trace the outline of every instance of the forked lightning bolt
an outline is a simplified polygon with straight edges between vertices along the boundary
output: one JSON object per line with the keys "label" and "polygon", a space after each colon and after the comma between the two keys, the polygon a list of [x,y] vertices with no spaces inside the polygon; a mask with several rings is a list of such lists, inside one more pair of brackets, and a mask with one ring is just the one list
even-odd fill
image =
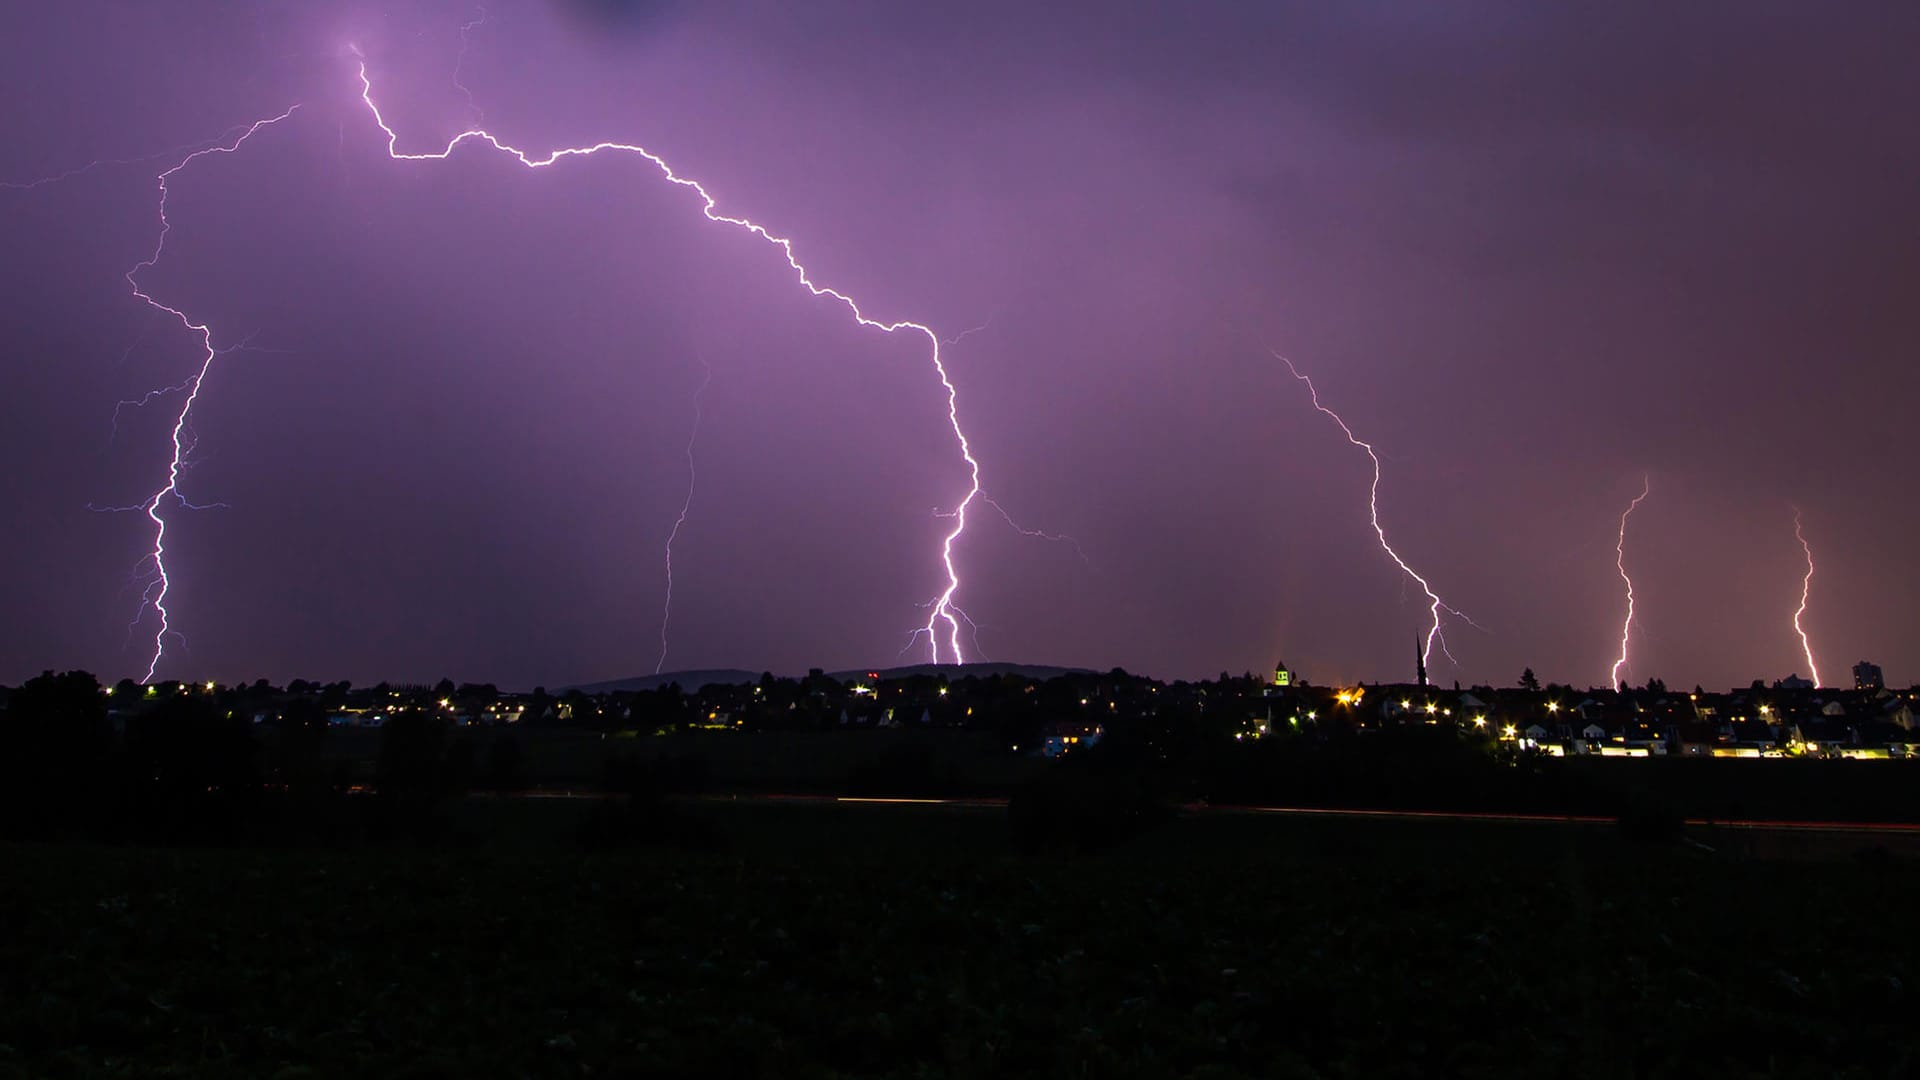
{"label": "forked lightning bolt", "polygon": [[1425,641],[1422,657],[1423,663],[1429,663],[1436,640],[1450,661],[1454,659],[1447,649],[1442,626],[1442,613],[1446,612],[1472,624],[1464,615],[1444,602],[1425,579],[1410,566],[1389,543],[1380,520],[1378,505],[1378,494],[1382,470],[1381,461],[1372,445],[1356,437],[1346,422],[1336,413],[1321,403],[1311,379],[1299,371],[1290,359],[1274,351],[1273,356],[1285,363],[1295,378],[1307,386],[1314,408],[1334,421],[1351,444],[1364,450],[1371,462],[1373,473],[1369,499],[1371,524],[1382,549],[1404,574],[1419,586],[1430,602],[1431,623]]}
{"label": "forked lightning bolt", "polygon": [[1794,523],[1796,537],[1802,546],[1806,564],[1806,571],[1803,581],[1803,588],[1799,606],[1793,616],[1793,627],[1800,639],[1813,683],[1817,687],[1823,685],[1811,647],[1809,637],[1802,624],[1802,617],[1807,609],[1810,597],[1810,589],[1815,570],[1813,557],[1802,527],[1802,514],[1797,505],[1794,509]]}
{"label": "forked lightning bolt", "polygon": [[1047,532],[1043,530],[1027,528],[1014,519],[1004,507],[990,496],[982,492],[978,498],[999,514],[1009,527],[1022,536],[1070,546],[1084,566],[1091,568],[1092,564],[1080,542],[1072,536]]}
{"label": "forked lightning bolt", "polygon": [[215,140],[204,140],[137,157],[113,159],[97,159],[58,173],[23,182],[9,181],[0,181],[0,190],[30,191],[80,176],[98,169],[147,163],[175,157],[181,153],[209,147],[209,143],[228,137],[241,130],[246,125],[239,125],[228,130]]}
{"label": "forked lightning bolt", "polygon": [[1628,662],[1630,636],[1634,615],[1634,594],[1633,585],[1624,565],[1624,543],[1628,520],[1633,511],[1650,493],[1650,476],[1643,476],[1643,491],[1633,499],[1620,517],[1616,553],[1616,568],[1625,586],[1627,604],[1622,626],[1619,656],[1612,666],[1608,686],[1616,690],[1620,685],[1620,671]]}
{"label": "forked lightning bolt", "polygon": [[685,500],[665,542],[665,591],[660,631],[661,647],[654,674],[659,674],[664,668],[669,650],[669,633],[673,588],[673,544],[691,511],[697,478],[695,464],[694,450],[703,416],[701,401],[712,377],[712,367],[702,358],[704,377],[694,396],[694,417],[685,451],[687,470],[687,484]]}
{"label": "forked lightning bolt", "polygon": [[980,468],[957,417],[957,392],[941,357],[941,338],[927,325],[911,320],[884,321],[868,317],[849,295],[815,283],[795,256],[792,240],[777,236],[753,220],[718,213],[716,199],[697,181],[678,175],[664,159],[640,145],[605,141],[586,146],[557,149],[540,156],[510,145],[484,129],[474,128],[458,133],[439,150],[423,152],[400,152],[397,136],[374,101],[372,86],[363,57],[359,66],[362,101],[386,138],[388,156],[399,161],[435,161],[447,159],[462,143],[482,143],[532,169],[543,169],[564,159],[608,152],[635,155],[647,161],[670,183],[691,190],[701,201],[701,212],[708,220],[741,229],[778,248],[801,284],[815,297],[828,297],[844,305],[859,325],[890,333],[909,331],[927,339],[931,362],[946,395],[947,418],[969,475],[969,487],[951,512],[954,523],[941,542],[941,560],[947,578],[944,588],[931,603],[927,623],[914,632],[927,634],[933,663],[940,663],[942,629],[954,663],[964,659],[960,646],[960,617],[953,601],[961,583],[954,562],[954,546],[966,528],[967,512],[981,492]]}
{"label": "forked lightning bolt", "polygon": [[153,641],[153,652],[142,681],[151,681],[162,657],[171,627],[166,602],[172,587],[166,565],[166,519],[160,510],[169,499],[189,507],[178,488],[190,444],[184,440],[190,417],[215,358],[224,351],[215,347],[209,325],[195,321],[181,310],[158,301],[141,287],[138,276],[161,259],[171,227],[167,214],[170,180],[194,161],[208,155],[233,153],[256,133],[291,116],[300,107],[296,104],[277,116],[254,122],[232,141],[195,151],[157,176],[159,231],[154,252],[123,275],[137,299],[174,319],[199,339],[204,352],[195,371],[180,387],[186,394],[171,430],[172,453],[165,482],[141,507],[154,526],[153,547],[143,562],[150,564],[152,577],[142,599],[141,615],[151,606],[159,622]]}
{"label": "forked lightning bolt", "polygon": [[460,46],[453,71],[452,78],[453,85],[462,92],[475,123],[485,124],[485,112],[476,103],[471,91],[462,80],[462,72],[468,53],[472,31],[485,24],[489,19],[485,8],[483,4],[477,8],[477,17],[459,27]]}

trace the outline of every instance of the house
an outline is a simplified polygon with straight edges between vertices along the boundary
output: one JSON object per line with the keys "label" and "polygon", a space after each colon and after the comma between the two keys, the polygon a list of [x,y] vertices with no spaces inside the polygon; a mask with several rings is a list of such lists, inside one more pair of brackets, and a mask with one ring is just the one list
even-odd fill
{"label": "house", "polygon": [[1685,757],[1712,757],[1716,747],[1723,745],[1723,737],[1719,726],[1690,721],[1674,724],[1668,740],[1672,754]]}
{"label": "house", "polygon": [[1521,749],[1541,752],[1553,756],[1564,756],[1567,751],[1565,742],[1556,736],[1557,733],[1536,721],[1520,731],[1518,743]]}
{"label": "house", "polygon": [[1798,721],[1790,730],[1790,745],[1803,755],[1818,757],[1838,757],[1842,751],[1852,744],[1851,732],[1846,725],[1822,719]]}
{"label": "house", "polygon": [[1916,727],[1915,714],[1910,703],[1897,695],[1888,695],[1880,701],[1882,719],[1898,727],[1905,732],[1912,732]]}
{"label": "house", "polygon": [[1760,719],[1743,717],[1726,721],[1721,727],[1724,741],[1734,748],[1754,752],[1720,756],[1759,756],[1768,750],[1777,748],[1779,740],[1779,727]]}
{"label": "house", "polygon": [[1041,753],[1048,758],[1058,757],[1074,750],[1090,747],[1097,744],[1103,735],[1102,725],[1078,722],[1053,722],[1043,728]]}

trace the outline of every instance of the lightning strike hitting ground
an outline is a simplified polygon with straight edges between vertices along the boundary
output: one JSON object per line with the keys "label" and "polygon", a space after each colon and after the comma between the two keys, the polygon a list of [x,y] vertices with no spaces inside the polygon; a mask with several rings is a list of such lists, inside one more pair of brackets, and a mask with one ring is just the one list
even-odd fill
{"label": "lightning strike hitting ground", "polygon": [[702,357],[701,364],[706,373],[694,396],[694,417],[685,451],[688,481],[683,505],[665,543],[665,592],[661,624],[661,650],[654,674],[658,674],[664,669],[669,649],[669,632],[673,587],[673,572],[672,559],[673,545],[690,512],[694,497],[696,480],[694,449],[703,415],[701,401],[712,377],[712,367]]}
{"label": "lightning strike hitting ground", "polygon": [[1643,476],[1643,491],[1633,499],[1620,517],[1616,554],[1616,568],[1625,586],[1627,603],[1622,627],[1619,658],[1612,665],[1608,686],[1617,689],[1620,685],[1620,670],[1628,664],[1630,634],[1634,615],[1634,597],[1633,584],[1624,567],[1624,543],[1628,519],[1633,511],[1650,494],[1650,476]]}
{"label": "lightning strike hitting ground", "polygon": [[701,200],[701,212],[708,220],[741,229],[778,248],[801,284],[815,297],[828,297],[844,305],[859,325],[891,334],[906,330],[924,337],[929,345],[931,362],[946,396],[947,418],[969,477],[969,487],[951,512],[955,522],[941,544],[941,560],[946,576],[945,588],[933,599],[928,622],[915,633],[927,633],[933,663],[940,663],[942,629],[954,663],[965,661],[960,646],[960,620],[953,600],[961,585],[953,559],[953,547],[965,530],[968,510],[981,492],[980,468],[957,417],[957,392],[941,357],[941,338],[927,325],[910,320],[884,321],[868,317],[849,295],[815,283],[795,256],[791,239],[776,236],[754,220],[717,213],[717,200],[697,181],[678,175],[666,161],[641,145],[605,141],[586,146],[557,149],[540,157],[508,144],[481,127],[458,133],[436,152],[399,152],[396,135],[373,100],[372,86],[363,57],[359,66],[362,101],[385,136],[388,156],[401,161],[445,161],[462,143],[479,142],[513,158],[528,169],[543,169],[569,157],[585,157],[608,151],[645,158],[670,183],[690,190]]}
{"label": "lightning strike hitting ground", "polygon": [[204,354],[194,374],[184,383],[185,397],[171,430],[172,454],[165,482],[141,507],[154,526],[154,545],[144,561],[152,575],[135,622],[150,608],[157,614],[159,625],[154,635],[152,656],[142,681],[151,681],[164,654],[165,644],[171,631],[170,616],[165,604],[172,585],[166,566],[166,519],[160,510],[168,498],[191,508],[179,491],[180,477],[192,443],[182,441],[193,409],[213,362],[222,351],[214,346],[210,326],[195,321],[179,309],[166,305],[145,292],[137,278],[161,259],[172,226],[166,214],[170,179],[197,159],[211,154],[232,154],[254,134],[291,116],[300,107],[296,104],[275,117],[254,122],[230,142],[199,149],[158,175],[160,229],[153,253],[124,274],[134,296],[156,310],[170,316],[199,338]]}
{"label": "lightning strike hitting ground", "polygon": [[1799,606],[1793,616],[1793,627],[1800,639],[1809,669],[1809,675],[1816,688],[1823,685],[1811,647],[1809,637],[1802,624],[1802,617],[1808,607],[1811,583],[1815,570],[1812,553],[1802,527],[1802,514],[1797,505],[1794,509],[1795,534],[1803,549],[1806,563],[1806,573],[1803,579],[1803,590]]}
{"label": "lightning strike hitting ground", "polygon": [[1373,473],[1369,499],[1370,519],[1380,546],[1405,575],[1418,585],[1430,602],[1431,624],[1426,636],[1422,657],[1423,663],[1430,663],[1432,650],[1437,640],[1450,662],[1456,663],[1447,648],[1442,627],[1442,611],[1472,623],[1463,614],[1445,603],[1432,588],[1426,579],[1416,572],[1395,550],[1388,541],[1379,517],[1378,494],[1382,469],[1380,460],[1373,446],[1357,438],[1339,415],[1321,403],[1311,379],[1299,371],[1290,359],[1274,351],[1273,356],[1286,364],[1293,376],[1307,386],[1314,408],[1334,421],[1351,444],[1364,450],[1372,463]]}

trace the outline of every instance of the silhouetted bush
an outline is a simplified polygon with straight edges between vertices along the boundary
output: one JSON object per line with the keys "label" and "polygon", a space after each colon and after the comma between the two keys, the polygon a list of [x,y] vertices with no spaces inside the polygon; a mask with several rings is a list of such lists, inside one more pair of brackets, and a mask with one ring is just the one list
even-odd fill
{"label": "silhouetted bush", "polygon": [[446,830],[439,811],[449,800],[467,794],[472,774],[472,739],[452,736],[447,721],[438,716],[414,711],[393,716],[383,727],[375,773],[374,821],[377,829],[388,836],[420,838],[438,835]]}
{"label": "silhouetted bush", "polygon": [[517,736],[509,732],[495,735],[487,746],[477,786],[484,789],[498,791],[520,790],[529,787],[523,749]]}
{"label": "silhouetted bush", "polygon": [[581,826],[580,841],[588,850],[607,851],[659,846],[691,850],[719,851],[726,847],[725,837],[708,821],[689,813],[684,804],[669,798],[704,787],[707,773],[705,758],[671,759],[662,754],[649,758],[618,753],[607,759],[602,785],[608,796],[596,804]]}
{"label": "silhouetted bush", "polygon": [[228,714],[206,696],[175,694],[127,721],[116,803],[117,835],[149,841],[239,841],[259,829],[258,813],[262,794],[259,745],[247,720]]}
{"label": "silhouetted bush", "polygon": [[1086,852],[1102,850],[1139,835],[1173,816],[1144,775],[1132,772],[1107,774],[1092,768],[1075,768],[1064,766],[1018,789],[1009,800],[1007,814],[1010,839],[1016,849],[1025,852],[1067,851]]}

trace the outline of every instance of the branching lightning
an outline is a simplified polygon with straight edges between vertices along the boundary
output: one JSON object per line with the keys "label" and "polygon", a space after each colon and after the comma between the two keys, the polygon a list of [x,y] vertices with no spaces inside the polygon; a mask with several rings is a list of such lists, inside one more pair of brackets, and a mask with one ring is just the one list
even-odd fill
{"label": "branching lightning", "polygon": [[[1022,536],[1070,546],[1082,563],[1090,568],[1092,564],[1080,542],[1072,536],[1027,528],[1016,521],[1005,507],[983,491],[978,498],[993,509],[1014,531]],[[986,321],[943,339],[942,344],[951,348],[974,334],[985,332],[991,328],[993,320],[991,315]],[[935,508],[935,516],[952,516]],[[975,627],[976,652],[978,652],[978,628]]]}
{"label": "branching lightning", "polygon": [[702,381],[694,396],[694,417],[685,451],[687,470],[687,484],[685,500],[665,542],[665,592],[660,630],[661,648],[654,674],[659,674],[664,668],[669,650],[669,633],[673,588],[673,544],[690,513],[694,497],[697,478],[694,451],[703,415],[702,398],[712,378],[712,367],[702,358],[701,362],[705,373]]}
{"label": "branching lightning", "polygon": [[477,7],[477,17],[461,26],[459,32],[460,46],[452,74],[452,83],[463,95],[476,124],[485,124],[485,112],[476,103],[471,91],[462,80],[462,71],[469,49],[471,32],[487,22],[488,16],[484,4]]}
{"label": "branching lightning", "polygon": [[[119,424],[123,411],[129,408],[140,409],[166,396],[191,389],[193,381],[190,377],[178,383],[154,388],[137,398],[122,399],[116,402],[111,416],[108,446],[112,445],[119,437]],[[288,350],[266,349],[255,349],[251,344],[254,334],[236,344],[219,349],[216,353],[223,356],[231,353],[245,351],[274,352],[284,352]],[[132,350],[133,346],[128,346],[128,353]]]}
{"label": "branching lightning", "polygon": [[212,144],[230,137],[246,125],[235,125],[213,140],[204,140],[137,157],[112,159],[97,159],[63,171],[29,181],[0,181],[0,190],[29,191],[61,182],[103,168],[143,164],[173,158],[184,152],[210,149]]}
{"label": "branching lightning", "polygon": [[986,322],[966,329],[943,340],[943,344],[950,347],[955,346],[969,336],[986,331],[991,328],[991,316]]}
{"label": "branching lightning", "polygon": [[171,317],[199,338],[204,353],[193,375],[182,385],[186,394],[171,430],[172,453],[165,482],[141,507],[154,526],[153,547],[143,562],[153,575],[143,595],[136,623],[149,607],[157,614],[159,624],[153,639],[153,652],[142,681],[152,681],[172,629],[166,602],[172,586],[166,567],[166,519],[160,510],[169,498],[189,508],[178,487],[192,443],[186,435],[191,415],[215,358],[223,351],[215,347],[209,325],[195,321],[179,309],[160,302],[142,289],[138,275],[158,264],[172,227],[167,215],[170,179],[202,156],[233,153],[256,133],[289,117],[300,107],[296,104],[275,117],[254,122],[231,141],[196,150],[157,176],[159,231],[153,253],[124,274],[134,296],[152,308]]}
{"label": "branching lightning", "polygon": [[1812,650],[1809,637],[1802,624],[1802,618],[1809,604],[1811,583],[1815,570],[1814,562],[1809,543],[1804,535],[1801,510],[1796,506],[1794,510],[1795,534],[1803,549],[1806,563],[1806,571],[1803,581],[1803,589],[1799,606],[1793,615],[1793,627],[1800,639],[1809,669],[1809,675],[1816,688],[1823,685]]}
{"label": "branching lightning", "polygon": [[513,158],[529,169],[543,169],[564,159],[612,152],[645,158],[670,184],[689,189],[701,200],[701,212],[708,220],[741,229],[778,248],[801,284],[815,297],[828,297],[844,305],[859,325],[891,334],[905,330],[923,336],[929,345],[931,362],[945,393],[948,421],[969,476],[968,489],[951,512],[954,522],[941,543],[941,560],[946,576],[945,588],[933,599],[927,623],[915,632],[927,634],[933,663],[940,663],[942,631],[954,663],[965,660],[960,645],[960,616],[953,600],[961,585],[954,561],[954,546],[967,527],[967,512],[981,492],[980,467],[957,417],[957,392],[941,356],[941,338],[927,325],[911,320],[884,321],[868,317],[849,295],[815,283],[795,256],[792,240],[775,235],[753,220],[718,213],[716,199],[697,181],[678,175],[664,159],[640,145],[605,141],[586,146],[557,149],[541,157],[508,144],[480,127],[458,133],[436,152],[400,152],[397,136],[374,101],[372,86],[363,57],[359,66],[362,100],[386,139],[389,158],[405,161],[445,161],[462,143],[479,142]]}
{"label": "branching lightning", "polygon": [[1633,584],[1624,566],[1624,544],[1628,520],[1633,511],[1650,494],[1650,476],[1643,476],[1643,491],[1633,499],[1620,517],[1616,553],[1616,568],[1625,586],[1627,604],[1622,626],[1619,656],[1612,666],[1608,686],[1617,689],[1620,685],[1620,671],[1628,662],[1630,636],[1634,615],[1634,595]]}
{"label": "branching lightning", "polygon": [[1004,507],[988,495],[982,492],[978,498],[999,514],[1009,527],[1022,536],[1070,546],[1084,565],[1091,569],[1092,564],[1080,542],[1070,535],[1051,533],[1041,530],[1024,527],[1012,517]]}
{"label": "branching lightning", "polygon": [[1427,581],[1408,564],[1389,543],[1380,520],[1378,505],[1378,494],[1382,470],[1380,458],[1371,444],[1357,438],[1342,417],[1321,403],[1311,379],[1299,371],[1290,359],[1276,352],[1274,356],[1286,365],[1295,378],[1307,386],[1314,408],[1334,421],[1351,444],[1364,450],[1372,464],[1373,473],[1369,496],[1370,520],[1381,548],[1406,576],[1419,586],[1430,602],[1431,625],[1426,635],[1422,657],[1423,663],[1430,663],[1432,650],[1437,641],[1450,662],[1455,662],[1447,649],[1442,624],[1442,612],[1448,613],[1472,624],[1464,615],[1444,602]]}
{"label": "branching lightning", "polygon": [[108,442],[109,446],[118,438],[120,418],[123,410],[129,407],[139,409],[167,395],[187,391],[193,383],[190,378],[179,383],[150,390],[141,397],[134,399],[122,399],[115,404],[111,419],[111,429]]}

